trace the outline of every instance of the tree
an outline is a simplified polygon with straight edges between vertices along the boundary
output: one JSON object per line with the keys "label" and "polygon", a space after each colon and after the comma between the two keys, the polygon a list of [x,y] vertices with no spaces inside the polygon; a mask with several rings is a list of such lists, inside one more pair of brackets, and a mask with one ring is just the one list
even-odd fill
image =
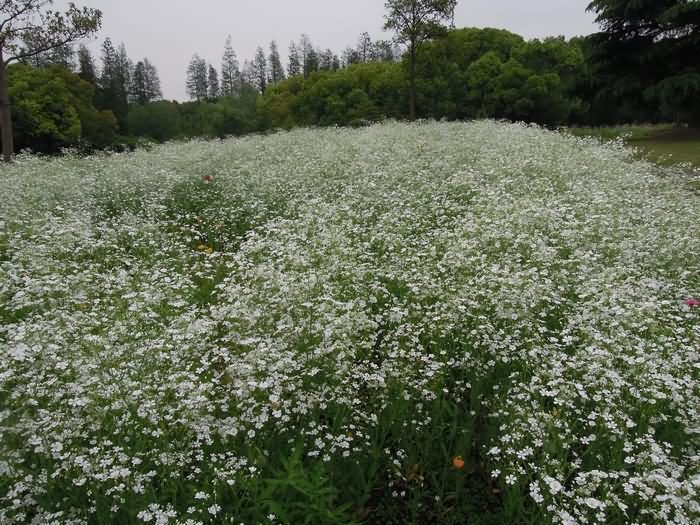
{"label": "tree", "polygon": [[387,0],[385,7],[388,11],[384,28],[396,32],[396,38],[400,42],[408,45],[409,51],[409,120],[415,120],[416,114],[416,56],[419,45],[426,40],[444,32],[443,21],[452,20],[457,0]]}
{"label": "tree", "polygon": [[111,144],[114,138],[117,125],[116,120],[111,112],[99,112],[93,105],[94,87],[73,73],[58,65],[41,68],[31,67],[27,65],[16,64],[8,68],[9,78],[9,89],[12,102],[15,127],[15,137],[18,148],[30,148],[35,151],[53,153],[64,147],[80,144],[101,147]]}
{"label": "tree", "polygon": [[130,109],[129,116],[130,132],[138,136],[146,137],[161,142],[176,138],[181,132],[181,120],[177,102],[165,101],[158,101],[150,104],[134,106]]}
{"label": "tree", "polygon": [[220,95],[220,88],[217,70],[211,65],[209,65],[208,72],[208,97],[211,99],[217,99]]}
{"label": "tree", "polygon": [[269,79],[272,84],[276,84],[285,78],[284,68],[283,68],[280,57],[276,42],[274,40],[270,43],[269,66]]}
{"label": "tree", "polygon": [[114,101],[116,97],[114,86],[116,81],[117,57],[117,53],[110,38],[106,38],[102,44],[101,55],[102,66],[100,75],[97,81],[98,90],[96,96],[99,109],[110,109],[116,105]]}
{"label": "tree", "polygon": [[592,36],[594,50],[593,54],[598,75],[612,80],[612,89],[618,92],[643,93],[647,103],[654,102],[658,105],[662,118],[684,119],[693,124],[700,124],[700,19],[700,2],[689,0],[592,0],[587,9],[595,13],[603,31]]}
{"label": "tree", "polygon": [[[0,4],[0,140],[2,144],[2,156],[5,161],[11,161],[14,154],[13,132],[7,69],[12,62],[27,59],[38,54],[67,45],[95,32],[101,27],[101,11],[89,8],[79,8],[72,4],[64,13],[44,9],[51,4],[51,0],[3,0]],[[27,48],[23,43],[28,40],[33,43],[32,48]]]}
{"label": "tree", "polygon": [[360,58],[357,50],[352,48],[348,46],[342,53],[344,67],[347,67],[353,64],[360,63]]}
{"label": "tree", "polygon": [[199,101],[206,99],[208,93],[207,62],[196,53],[192,58],[188,67],[186,85],[187,92],[191,99]]}
{"label": "tree", "polygon": [[163,98],[160,80],[155,66],[145,57],[143,61],[146,78],[146,94],[149,102]]}
{"label": "tree", "polygon": [[260,93],[264,93],[267,86],[268,72],[267,61],[262,47],[258,46],[252,65],[253,84]]}
{"label": "tree", "polygon": [[308,35],[302,33],[298,47],[301,53],[301,71],[306,79],[311,74],[319,69],[319,57]]}
{"label": "tree", "polygon": [[162,98],[162,94],[160,86],[160,82],[156,69],[146,57],[143,60],[138,62],[134,68],[131,78],[130,93],[130,100],[138,104],[142,105],[158,99]]}
{"label": "tree", "polygon": [[321,52],[319,56],[319,70],[324,71],[330,71],[338,68],[334,68],[337,58],[331,49],[327,49]]}
{"label": "tree", "polygon": [[116,117],[122,132],[127,131],[129,95],[133,65],[127,54],[124,44],[120,45],[118,51],[114,46],[110,38],[106,38],[102,46],[102,68],[98,83],[96,101],[99,109],[112,111]]}
{"label": "tree", "polygon": [[[72,44],[66,44],[50,50],[42,52],[22,61],[36,67],[49,67],[53,65],[59,65],[69,70],[74,69],[74,63],[75,53]],[[26,49],[30,50],[35,47],[35,42],[28,37],[24,42]]]}
{"label": "tree", "polygon": [[81,44],[78,50],[78,76],[94,86],[97,84],[97,75],[94,61],[90,51],[86,46]]}
{"label": "tree", "polygon": [[372,49],[373,45],[370,34],[364,31],[360,36],[358,40],[357,50],[357,54],[360,62],[364,63],[369,62],[372,58]]}
{"label": "tree", "polygon": [[395,54],[394,46],[391,41],[382,40],[374,42],[371,52],[371,60],[376,61],[383,61],[392,62],[396,60],[400,55]]}
{"label": "tree", "polygon": [[232,47],[231,36],[229,35],[226,41],[222,60],[221,75],[221,83],[220,87],[222,96],[230,96],[239,91],[241,79],[241,74],[239,69],[239,65],[236,54]]}
{"label": "tree", "polygon": [[299,50],[294,42],[291,42],[289,47],[288,68],[288,76],[291,77],[299,75],[302,73],[301,59],[299,54]]}

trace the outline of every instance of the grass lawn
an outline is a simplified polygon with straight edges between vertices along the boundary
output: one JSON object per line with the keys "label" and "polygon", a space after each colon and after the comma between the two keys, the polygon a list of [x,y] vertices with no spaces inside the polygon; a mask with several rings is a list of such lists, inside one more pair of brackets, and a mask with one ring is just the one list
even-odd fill
{"label": "grass lawn", "polygon": [[696,167],[700,167],[700,129],[696,128],[677,127],[672,125],[659,125],[655,126],[629,126],[598,128],[576,128],[570,130],[576,136],[595,136],[605,140],[612,140],[619,137],[624,138],[629,146],[637,148],[642,156],[661,165],[672,165],[682,163],[690,163]]}

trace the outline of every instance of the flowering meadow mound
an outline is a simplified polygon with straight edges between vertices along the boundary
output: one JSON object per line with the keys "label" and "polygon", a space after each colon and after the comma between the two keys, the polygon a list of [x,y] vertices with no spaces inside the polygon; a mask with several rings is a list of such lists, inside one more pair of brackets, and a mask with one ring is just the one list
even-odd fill
{"label": "flowering meadow mound", "polygon": [[316,525],[453,524],[698,524],[700,517],[700,199],[682,171],[637,161],[626,148],[525,126],[478,122],[387,124],[361,129],[304,130],[216,142],[169,144],[131,154],[48,160],[24,156],[0,172],[0,524],[311,524]]}

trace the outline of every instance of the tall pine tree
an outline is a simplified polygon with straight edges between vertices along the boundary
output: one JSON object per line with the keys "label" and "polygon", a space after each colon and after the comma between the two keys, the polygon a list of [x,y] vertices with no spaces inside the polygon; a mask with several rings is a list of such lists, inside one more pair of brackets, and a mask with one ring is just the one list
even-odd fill
{"label": "tall pine tree", "polygon": [[285,75],[284,69],[282,65],[279,53],[276,42],[273,40],[270,45],[269,64],[269,78],[270,82],[274,84],[284,79]]}
{"label": "tall pine tree", "polygon": [[106,38],[102,46],[102,70],[98,82],[98,88],[96,94],[97,108],[105,110],[111,110],[117,119],[119,127],[122,132],[127,132],[128,104],[128,99],[131,71],[131,62],[128,57],[123,43],[117,51],[113,45],[111,39]]}
{"label": "tall pine tree", "polygon": [[130,101],[139,104],[145,104],[162,97],[160,82],[155,67],[146,58],[138,62],[134,68],[131,78],[130,91]]}
{"label": "tall pine tree", "polygon": [[267,60],[264,53],[263,49],[259,46],[256,51],[255,57],[252,64],[253,84],[260,93],[264,93],[267,86],[268,76]]}
{"label": "tall pine tree", "polygon": [[295,76],[302,74],[302,67],[301,58],[296,43],[291,42],[289,47],[288,66],[287,72],[290,77]]}
{"label": "tall pine tree", "polygon": [[230,96],[240,92],[241,75],[236,54],[232,46],[231,36],[229,36],[226,41],[222,60],[220,89],[223,96]]}
{"label": "tall pine tree", "polygon": [[97,77],[95,63],[90,51],[85,45],[81,44],[79,47],[77,55],[78,57],[78,76],[82,79],[88,82],[94,86],[97,84]]}
{"label": "tall pine tree", "polygon": [[197,54],[195,54],[191,60],[187,70],[186,88],[187,92],[191,99],[199,101],[206,99],[208,94],[208,70],[206,61]]}
{"label": "tall pine tree", "polygon": [[220,95],[220,88],[218,74],[216,69],[211,65],[209,65],[208,70],[208,98],[213,99],[217,99]]}

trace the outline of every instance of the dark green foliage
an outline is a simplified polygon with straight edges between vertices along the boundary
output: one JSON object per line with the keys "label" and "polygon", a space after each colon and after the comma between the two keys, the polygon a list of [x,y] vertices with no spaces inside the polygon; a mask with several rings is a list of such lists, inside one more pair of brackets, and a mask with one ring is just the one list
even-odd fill
{"label": "dark green foliage", "polygon": [[96,104],[99,109],[111,111],[116,116],[121,134],[128,131],[128,99],[132,65],[128,57],[124,44],[120,45],[119,49],[116,49],[108,37],[104,42],[102,48],[102,67],[101,74],[97,82],[96,97]]}
{"label": "dark green foliage", "polygon": [[47,68],[35,68],[23,65],[16,65],[9,68],[9,83],[13,114],[15,121],[15,141],[18,149],[27,148],[46,153],[53,153],[61,148],[81,143],[93,147],[105,147],[113,142],[116,132],[116,120],[111,112],[98,111],[93,104],[94,89],[91,85],[58,65]]}
{"label": "dark green foliage", "polygon": [[573,112],[577,110],[581,103],[575,95],[577,80],[584,70],[583,55],[578,47],[560,38],[527,41],[506,30],[488,29],[466,29],[451,31],[444,38],[424,44],[417,55],[417,95],[418,115],[423,117],[459,119],[466,118],[501,118],[530,121],[551,125],[567,122]]}
{"label": "dark green foliage", "polygon": [[129,115],[130,129],[135,135],[147,137],[159,142],[163,142],[174,138],[180,136],[181,132],[181,122],[178,104],[170,101],[158,101],[144,105],[138,105],[131,108]]}
{"label": "dark green foliage", "polygon": [[[360,38],[356,49],[345,49],[342,68],[333,50],[317,48],[306,34],[290,47],[287,79],[274,41],[267,57],[261,47],[240,73],[230,36],[226,43],[221,74],[195,54],[188,71],[187,88],[195,103],[154,102],[162,97],[155,67],[146,59],[132,66],[123,44],[117,50],[108,38],[103,44],[101,74],[97,78],[91,54],[83,45],[78,51],[79,80],[61,68],[51,67],[40,73],[28,68],[16,71],[13,97],[17,99],[18,145],[46,152],[81,143],[92,148],[132,142],[126,133],[160,142],[180,138],[217,137],[299,126],[357,126],[390,118],[474,119],[491,118],[531,122],[549,126],[568,124],[596,126],[627,122],[700,122],[700,37],[698,33],[700,3],[681,0],[595,0],[588,8],[597,13],[603,32],[566,41],[563,37],[528,41],[506,30],[469,28],[448,30],[440,24],[448,20],[454,1],[387,1],[387,28],[393,29],[410,50],[399,58],[390,42],[373,42],[366,32]],[[414,7],[418,7],[413,26],[399,16]],[[94,98],[88,84],[94,84]]]}
{"label": "dark green foliage", "polygon": [[93,58],[89,50],[85,45],[81,45],[78,50],[78,75],[79,77],[92,85],[97,85],[97,77],[95,65]]}
{"label": "dark green foliage", "polygon": [[[681,121],[700,124],[700,23],[700,3],[692,0],[593,0],[587,8],[597,14],[597,21],[602,25],[602,31],[591,36],[590,50],[595,80],[604,98],[622,100],[633,108],[652,108],[651,120],[666,120]],[[624,111],[618,118],[626,115]]]}
{"label": "dark green foliage", "polygon": [[251,86],[242,86],[240,95],[199,102],[180,103],[168,101],[159,101],[143,105],[132,106],[129,115],[130,130],[133,134],[161,142],[179,138],[203,137],[214,138],[253,132],[258,130],[256,107],[257,92]]}
{"label": "dark green foliage", "polygon": [[297,125],[353,125],[366,121],[377,121],[386,118],[398,118],[403,115],[405,100],[405,88],[400,64],[382,62],[362,63],[335,71],[322,71],[314,73],[307,79],[297,76],[289,78],[268,89],[263,97],[259,99],[258,108],[262,124],[267,127],[288,129]]}
{"label": "dark green foliage", "polygon": [[162,94],[160,86],[160,81],[156,69],[147,58],[145,58],[136,64],[131,75],[131,82],[129,88],[129,96],[131,101],[141,105],[162,98]]}
{"label": "dark green foliage", "polygon": [[409,100],[409,120],[414,120],[417,114],[416,102],[417,76],[416,65],[418,52],[421,44],[426,40],[444,35],[446,31],[443,23],[454,18],[454,11],[457,4],[457,0],[387,0],[385,4],[387,11],[384,28],[395,33],[397,41],[404,43],[408,46],[407,58],[408,62]]}

